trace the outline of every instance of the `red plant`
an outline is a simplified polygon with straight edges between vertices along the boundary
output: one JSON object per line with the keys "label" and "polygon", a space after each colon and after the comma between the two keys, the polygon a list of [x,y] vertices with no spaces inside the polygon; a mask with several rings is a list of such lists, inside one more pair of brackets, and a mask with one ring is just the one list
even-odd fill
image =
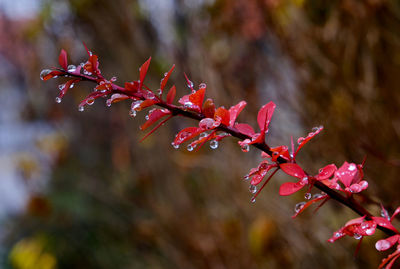
{"label": "red plant", "polygon": [[[332,163],[320,169],[317,175],[313,176],[305,171],[296,161],[296,157],[302,147],[323,130],[322,126],[316,127],[305,137],[300,137],[297,141],[298,146],[296,150],[292,139],[290,153],[288,146],[282,145],[272,148],[265,142],[269,127],[276,106],[272,101],[262,106],[258,113],[257,120],[260,132],[256,133],[252,127],[245,123],[238,123],[237,119],[247,102],[242,101],[228,109],[217,107],[212,99],[205,100],[206,84],[201,83],[196,91],[192,83],[185,74],[186,81],[191,93],[183,96],[178,100],[179,105],[173,104],[176,94],[176,89],[173,84],[165,97],[164,92],[174,66],[167,72],[161,80],[159,88],[153,91],[143,84],[152,58],[150,58],[139,68],[139,80],[125,83],[124,87],[115,84],[116,78],[107,79],[103,77],[99,68],[98,56],[89,51],[85,46],[89,57],[87,61],[77,66],[68,65],[66,52],[62,50],[59,57],[60,68],[44,69],[40,75],[42,80],[59,77],[65,77],[70,78],[66,83],[59,85],[60,93],[55,102],[60,103],[67,91],[73,87],[75,83],[82,81],[89,81],[97,84],[94,89],[78,106],[79,111],[83,111],[86,105],[92,105],[97,98],[108,97],[106,102],[107,106],[125,100],[132,100],[130,115],[134,118],[138,112],[147,107],[156,107],[149,111],[145,122],[140,129],[145,130],[158,122],[156,126],[145,135],[142,140],[152,134],[167,121],[178,115],[190,118],[199,121],[198,125],[185,128],[178,133],[172,143],[173,148],[178,148],[183,143],[191,141],[187,146],[187,150],[200,149],[207,141],[212,149],[216,149],[220,141],[229,136],[233,136],[239,139],[239,144],[244,152],[248,152],[250,145],[260,149],[263,160],[243,178],[250,181],[250,191],[254,194],[251,200],[253,203],[260,192],[279,170],[297,179],[297,182],[287,182],[282,184],[279,191],[280,195],[290,195],[306,187],[304,198],[309,201],[297,203],[294,218],[312,204],[321,201],[317,209],[330,199],[335,200],[351,209],[361,216],[348,222],[327,241],[332,242],[347,235],[361,240],[364,236],[372,236],[378,228],[390,237],[378,241],[375,246],[380,252],[397,244],[396,251],[383,260],[379,268],[383,267],[390,268],[400,256],[400,233],[391,223],[396,215],[400,213],[400,206],[389,219],[386,209],[382,207],[383,217],[375,217],[353,198],[354,193],[359,193],[367,188],[368,184],[364,177],[363,169],[364,163],[358,164],[345,162],[339,169]],[[311,190],[315,187],[323,192],[311,195]],[[264,180],[261,188],[257,190],[257,186]]]}

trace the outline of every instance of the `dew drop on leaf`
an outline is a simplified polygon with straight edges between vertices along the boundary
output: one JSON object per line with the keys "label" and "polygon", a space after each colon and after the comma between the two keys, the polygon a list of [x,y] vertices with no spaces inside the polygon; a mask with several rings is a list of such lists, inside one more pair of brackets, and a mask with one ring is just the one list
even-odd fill
{"label": "dew drop on leaf", "polygon": [[218,141],[214,140],[210,141],[210,148],[213,149],[217,149],[218,147]]}
{"label": "dew drop on leaf", "polygon": [[243,144],[241,147],[242,151],[245,152],[249,152],[250,148],[251,147],[247,144]]}
{"label": "dew drop on leaf", "polygon": [[189,144],[187,147],[187,149],[190,153],[191,150],[192,152],[194,148],[193,147],[193,146]]}
{"label": "dew drop on leaf", "polygon": [[76,66],[74,65],[68,65],[67,70],[69,72],[75,72],[76,70]]}
{"label": "dew drop on leaf", "polygon": [[307,200],[311,199],[312,196],[311,193],[307,192],[306,194],[305,192],[304,198]]}
{"label": "dew drop on leaf", "polygon": [[85,111],[84,110],[84,106],[78,106],[78,110],[81,112]]}
{"label": "dew drop on leaf", "polygon": [[339,232],[336,232],[334,235],[336,238],[341,236],[343,234]]}
{"label": "dew drop on leaf", "polygon": [[308,176],[306,176],[302,178],[301,183],[304,185],[308,184]]}
{"label": "dew drop on leaf", "polygon": [[162,90],[161,89],[157,89],[156,93],[157,95],[161,95],[162,94]]}
{"label": "dew drop on leaf", "polygon": [[202,132],[204,133],[201,133],[199,137],[202,138],[204,138],[209,135],[208,134],[207,132]]}
{"label": "dew drop on leaf", "polygon": [[206,83],[200,83],[199,85],[199,89],[206,88]]}
{"label": "dew drop on leaf", "polygon": [[250,177],[247,173],[247,175],[245,175],[243,179],[246,181],[247,181],[251,178]]}
{"label": "dew drop on leaf", "polygon": [[59,90],[62,91],[65,85],[66,84],[62,84],[58,85]]}
{"label": "dew drop on leaf", "polygon": [[[212,128],[213,128],[215,121],[211,118],[206,118],[202,119],[199,123],[199,127],[203,129],[208,130]],[[186,102],[185,105],[186,107]]]}
{"label": "dew drop on leaf", "polygon": [[295,209],[294,209],[296,213],[300,211],[304,206],[306,203],[307,202],[299,202],[301,203],[297,203],[295,206]]}
{"label": "dew drop on leaf", "polygon": [[175,149],[178,149],[179,148],[179,144],[175,144],[173,141],[171,144]]}
{"label": "dew drop on leaf", "polygon": [[254,185],[250,185],[249,187],[249,191],[253,194],[255,194],[257,191],[257,187]]}
{"label": "dew drop on leaf", "polygon": [[145,120],[149,120],[149,115],[146,115],[145,118]]}
{"label": "dew drop on leaf", "polygon": [[40,76],[41,80],[44,80],[45,75],[46,76],[52,72],[50,69],[45,69],[41,71]]}
{"label": "dew drop on leaf", "polygon": [[136,113],[138,113],[134,110],[130,110],[129,115],[132,117],[136,117]]}
{"label": "dew drop on leaf", "polygon": [[90,98],[85,102],[89,105],[93,105],[95,100],[92,98]]}
{"label": "dew drop on leaf", "polygon": [[355,233],[353,237],[357,240],[360,240],[362,237],[362,235],[360,235],[356,233]]}
{"label": "dew drop on leaf", "polygon": [[317,199],[322,197],[323,195],[319,193],[317,193],[313,195],[313,199]]}
{"label": "dew drop on leaf", "polygon": [[60,97],[56,97],[55,99],[56,103],[61,103],[62,99]]}
{"label": "dew drop on leaf", "polygon": [[251,198],[251,203],[255,203],[256,202],[256,198],[254,197]]}
{"label": "dew drop on leaf", "polygon": [[299,145],[304,142],[305,139],[302,137],[300,137],[297,142]]}

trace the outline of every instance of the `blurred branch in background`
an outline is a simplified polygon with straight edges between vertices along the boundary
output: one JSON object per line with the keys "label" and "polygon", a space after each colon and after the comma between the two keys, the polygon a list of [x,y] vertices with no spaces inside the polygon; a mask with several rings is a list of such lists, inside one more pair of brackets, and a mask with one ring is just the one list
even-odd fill
{"label": "blurred branch in background", "polygon": [[0,117],[0,164],[2,171],[0,186],[3,208],[1,232],[4,268],[322,268],[375,268],[381,258],[369,241],[362,247],[357,260],[353,256],[353,242],[344,240],[329,246],[325,240],[353,214],[335,206],[316,215],[306,214],[294,222],[290,217],[301,194],[291,200],[277,196],[278,182],[271,184],[253,206],[246,185],[240,179],[257,162],[257,152],[242,154],[233,141],[223,143],[215,153],[205,149],[195,153],[174,150],[170,145],[173,136],[186,122],[173,122],[141,144],[138,127],[145,119],[130,120],[126,104],[115,104],[109,109],[98,101],[82,115],[76,107],[85,89],[75,91],[59,105],[53,101],[58,94],[57,84],[41,84],[38,74],[44,66],[52,66],[61,47],[69,50],[74,63],[83,60],[83,41],[101,56],[102,71],[109,76],[117,75],[119,82],[136,80],[137,67],[149,56],[154,57],[148,80],[158,84],[159,78],[174,62],[178,70],[172,78],[181,94],[187,90],[182,75],[185,71],[196,84],[207,83],[208,94],[226,107],[243,99],[250,104],[241,116],[252,120],[261,105],[271,100],[279,106],[271,130],[271,144],[288,143],[291,135],[300,136],[313,126],[323,124],[326,132],[300,156],[310,171],[329,162],[342,163],[344,159],[359,162],[367,154],[366,176],[375,195],[388,204],[399,205],[395,178],[399,168],[382,161],[381,155],[390,160],[399,159],[398,116],[399,92],[396,88],[399,44],[399,4],[395,1],[236,0],[158,0],[96,0],[51,0],[25,3],[25,11],[18,11],[23,4],[2,1],[0,21],[0,103],[3,111]]}

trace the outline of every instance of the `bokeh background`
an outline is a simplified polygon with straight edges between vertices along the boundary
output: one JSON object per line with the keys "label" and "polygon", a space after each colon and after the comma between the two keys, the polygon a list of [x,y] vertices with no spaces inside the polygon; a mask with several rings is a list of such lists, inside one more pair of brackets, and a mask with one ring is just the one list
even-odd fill
{"label": "bokeh background", "polygon": [[375,268],[388,253],[377,253],[373,244],[383,236],[379,231],[373,238],[365,238],[358,255],[354,256],[357,240],[346,238],[332,244],[326,242],[333,232],[356,214],[334,202],[329,202],[315,214],[309,209],[293,221],[294,205],[304,200],[303,193],[281,198],[277,192],[280,184],[288,179],[278,173],[254,204],[250,203],[251,194],[242,178],[261,158],[254,148],[248,153],[242,153],[235,139],[225,139],[215,151],[207,147],[195,153],[171,147],[171,141],[177,131],[194,123],[188,120],[173,120],[144,142],[138,143],[143,134],[138,128],[144,121],[145,111],[133,119],[128,116],[129,103],[118,103],[109,108],[99,100],[83,113],[77,111],[77,104],[94,86],[86,83],[79,84],[57,105],[54,100],[62,79],[45,83],[39,79],[40,70],[56,65],[60,48],[67,49],[71,63],[79,64],[87,57],[82,42],[100,56],[101,69],[107,77],[117,76],[120,84],[138,79],[138,68],[149,56],[153,56],[147,83],[156,88],[162,75],[175,62],[176,68],[172,78],[180,95],[187,93],[183,73],[187,73],[196,85],[206,82],[209,97],[213,97],[218,105],[229,106],[243,100],[249,102],[239,121],[255,124],[256,113],[261,106],[271,100],[277,104],[268,142],[272,146],[289,144],[290,136],[298,137],[308,133],[313,126],[324,125],[325,130],[304,148],[297,160],[312,173],[329,162],[340,166],[345,160],[359,163],[367,155],[365,173],[370,185],[366,207],[378,215],[380,210],[374,201],[381,201],[390,210],[399,205],[400,125],[400,95],[398,79],[400,75],[400,2],[393,0],[233,0],[0,0],[0,267],[20,269],[90,268]]}

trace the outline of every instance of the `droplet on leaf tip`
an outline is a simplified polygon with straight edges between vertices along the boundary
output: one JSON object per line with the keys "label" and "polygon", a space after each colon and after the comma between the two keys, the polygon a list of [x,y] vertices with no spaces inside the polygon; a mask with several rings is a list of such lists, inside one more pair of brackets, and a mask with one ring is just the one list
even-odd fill
{"label": "droplet on leaf tip", "polygon": [[356,233],[355,232],[354,237],[356,240],[360,240],[362,237],[362,235],[360,235]]}
{"label": "droplet on leaf tip", "polygon": [[136,113],[138,113],[134,110],[130,110],[129,115],[132,117],[136,117]]}
{"label": "droplet on leaf tip", "polygon": [[149,115],[146,115],[145,118],[145,120],[149,120]]}
{"label": "droplet on leaf tip", "polygon": [[175,149],[178,149],[179,148],[179,144],[175,144],[173,141],[171,144]]}
{"label": "droplet on leaf tip", "polygon": [[218,141],[214,140],[210,141],[210,148],[213,149],[217,149],[218,147]]}
{"label": "droplet on leaf tip", "polygon": [[161,95],[162,94],[162,90],[161,89],[157,89],[156,93],[158,94],[156,95]]}
{"label": "droplet on leaf tip", "polygon": [[93,105],[95,100],[94,98],[90,98],[88,99],[87,99],[86,103],[89,105]]}
{"label": "droplet on leaf tip", "polygon": [[189,144],[187,147],[187,149],[190,153],[191,150],[192,152],[194,148],[193,147],[193,146]]}
{"label": "droplet on leaf tip", "polygon": [[249,187],[249,191],[253,194],[255,194],[257,191],[257,187],[254,185],[250,185]]}
{"label": "droplet on leaf tip", "polygon": [[245,152],[249,152],[250,148],[251,147],[247,144],[243,144],[241,147],[242,151]]}
{"label": "droplet on leaf tip", "polygon": [[55,100],[56,103],[61,103],[62,99],[60,97],[56,97]]}
{"label": "droplet on leaf tip", "polygon": [[251,198],[251,203],[255,203],[256,202],[256,198],[254,197]]}
{"label": "droplet on leaf tip", "polygon": [[68,72],[72,72],[76,71],[76,66],[74,65],[68,65],[67,70]]}
{"label": "droplet on leaf tip", "polygon": [[41,81],[42,80],[44,80],[44,77],[51,73],[52,71],[49,69],[43,69],[40,74]]}
{"label": "droplet on leaf tip", "polygon": [[81,112],[85,111],[84,110],[84,106],[78,106],[78,110]]}
{"label": "droplet on leaf tip", "polygon": [[311,193],[307,192],[306,194],[305,192],[304,198],[307,200],[311,199],[312,196]]}
{"label": "droplet on leaf tip", "polygon": [[248,174],[246,175],[242,178],[246,181],[247,181],[251,178],[250,177]]}
{"label": "droplet on leaf tip", "polygon": [[295,206],[295,212],[297,213],[303,208],[306,203],[304,202],[299,202],[301,203],[297,203]]}

